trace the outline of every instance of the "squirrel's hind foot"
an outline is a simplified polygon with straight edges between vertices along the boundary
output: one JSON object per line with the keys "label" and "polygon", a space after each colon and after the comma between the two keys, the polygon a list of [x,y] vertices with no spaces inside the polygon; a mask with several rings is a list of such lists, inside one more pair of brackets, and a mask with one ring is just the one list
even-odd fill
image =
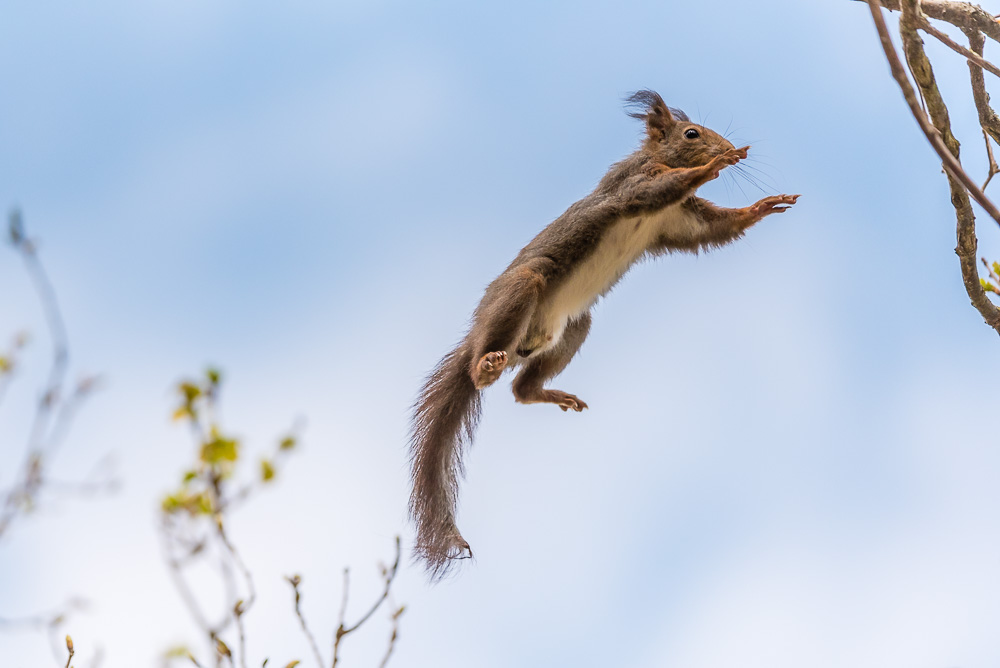
{"label": "squirrel's hind foot", "polygon": [[589,407],[586,403],[574,395],[556,390],[546,390],[542,392],[552,396],[545,401],[553,403],[558,405],[564,412],[571,409],[577,412],[581,412]]}
{"label": "squirrel's hind foot", "polygon": [[529,393],[525,393],[515,386],[515,399],[520,403],[530,404],[531,403],[552,403],[558,405],[564,412],[571,409],[577,412],[581,412],[588,407],[587,403],[576,396],[568,393],[557,390],[539,389]]}
{"label": "squirrel's hind foot", "polygon": [[487,353],[480,358],[472,373],[472,378],[476,389],[483,389],[496,381],[508,364],[508,354],[503,351]]}

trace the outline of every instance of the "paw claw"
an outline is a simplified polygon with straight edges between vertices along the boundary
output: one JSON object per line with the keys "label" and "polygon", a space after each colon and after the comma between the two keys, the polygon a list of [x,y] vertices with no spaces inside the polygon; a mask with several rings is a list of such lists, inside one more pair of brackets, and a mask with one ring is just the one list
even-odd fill
{"label": "paw claw", "polygon": [[765,197],[753,205],[752,209],[756,216],[761,217],[774,213],[780,213],[785,211],[797,202],[799,195],[780,195],[776,196]]}
{"label": "paw claw", "polygon": [[574,395],[556,390],[549,390],[547,401],[557,404],[564,412],[571,409],[577,412],[582,412],[582,410],[588,407],[586,403]]}
{"label": "paw claw", "polygon": [[496,381],[508,363],[508,356],[506,352],[501,351],[487,353],[479,360],[473,377],[474,383],[477,389],[482,389]]}

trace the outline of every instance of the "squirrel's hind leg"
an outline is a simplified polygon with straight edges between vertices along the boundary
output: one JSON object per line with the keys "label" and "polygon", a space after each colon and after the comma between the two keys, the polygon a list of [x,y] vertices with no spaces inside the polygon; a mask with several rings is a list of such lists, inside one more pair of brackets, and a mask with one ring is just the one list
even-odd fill
{"label": "squirrel's hind leg", "polygon": [[516,401],[520,403],[554,403],[564,411],[571,409],[579,412],[588,407],[586,403],[574,395],[562,391],[543,388],[544,383],[561,372],[578,352],[589,331],[591,323],[589,311],[568,324],[560,340],[553,348],[528,359],[523,369],[514,380],[512,388]]}
{"label": "squirrel's hind leg", "polygon": [[476,389],[483,389],[497,380],[509,363],[509,352],[524,335],[546,284],[543,267],[536,262],[529,262],[517,267],[502,275],[490,286],[475,316],[475,322],[469,336],[473,352],[470,374]]}

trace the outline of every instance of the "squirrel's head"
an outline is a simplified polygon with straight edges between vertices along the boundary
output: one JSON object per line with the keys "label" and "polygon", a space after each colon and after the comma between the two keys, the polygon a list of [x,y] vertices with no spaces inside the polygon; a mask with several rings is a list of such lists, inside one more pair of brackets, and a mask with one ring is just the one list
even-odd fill
{"label": "squirrel's head", "polygon": [[627,98],[627,106],[639,109],[628,114],[646,123],[647,137],[642,150],[651,154],[656,161],[671,167],[697,167],[707,164],[714,157],[735,146],[716,132],[692,122],[684,112],[667,106],[659,94],[650,90],[640,90]]}

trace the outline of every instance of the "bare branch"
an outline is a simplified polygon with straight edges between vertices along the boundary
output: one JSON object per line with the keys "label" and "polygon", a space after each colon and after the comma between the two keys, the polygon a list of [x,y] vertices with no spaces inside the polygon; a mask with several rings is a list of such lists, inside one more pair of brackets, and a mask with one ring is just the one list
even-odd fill
{"label": "bare branch", "polygon": [[[877,0],[867,0],[893,75],[901,89],[915,119],[930,143],[941,159],[946,170],[951,177],[959,181],[996,222],[1000,225],[1000,211],[965,172],[957,158],[958,145],[949,131],[946,137],[953,142],[954,152],[946,145],[941,134],[930,122],[920,108],[915,91],[907,77],[893,45],[878,4]],[[925,97],[929,94],[928,86],[921,85]],[[941,103],[942,111],[947,115],[947,108]],[[930,75],[929,62],[926,62],[927,71]],[[920,81],[919,73],[915,72],[916,78]],[[911,58],[911,67],[916,67]],[[904,9],[904,22],[907,14]],[[933,103],[928,99],[928,106]],[[936,92],[936,84],[932,87]],[[934,115],[933,108],[930,115]]]}
{"label": "bare branch", "polygon": [[[38,256],[36,243],[26,235],[21,212],[15,209],[9,213],[8,224],[9,239],[13,248],[23,260],[27,273],[42,306],[53,347],[51,366],[33,417],[24,458],[17,483],[7,492],[0,508],[0,538],[4,535],[16,518],[33,505],[46,481],[45,473],[49,460],[62,440],[80,403],[91,394],[97,384],[95,378],[84,378],[67,397],[66,376],[69,358],[69,347],[66,329],[53,285]],[[13,352],[0,360],[0,393],[5,392],[14,355],[25,344],[25,336],[19,336],[15,341]]]}
{"label": "bare branch", "polygon": [[990,302],[980,284],[975,260],[977,243],[975,235],[975,218],[969,202],[969,192],[1000,225],[1000,213],[964,170],[958,160],[959,144],[951,132],[948,112],[933,77],[933,72],[916,31],[916,0],[904,0],[900,29],[907,58],[926,100],[934,126],[920,108],[915,93],[894,48],[877,0],[867,0],[876,28],[893,76],[896,80],[916,121],[943,162],[951,188],[952,202],[956,210],[958,241],[956,252],[959,256],[965,287],[972,303],[990,326],[1000,333],[1000,310]]}
{"label": "bare branch", "polygon": [[345,628],[346,611],[349,595],[349,569],[345,568],[343,574],[343,589],[341,605],[338,617],[338,627],[335,633],[333,648],[333,654],[332,667],[336,668],[339,658],[339,647],[341,640],[346,633]]}
{"label": "bare branch", "polygon": [[932,25],[922,13],[917,18],[920,29],[935,37],[944,44],[957,53],[963,56],[969,61],[990,72],[996,76],[1000,77],[1000,68],[985,60],[982,56],[955,42],[946,34]]}
{"label": "bare branch", "polygon": [[[984,76],[981,68],[970,62],[969,64],[971,85],[974,99],[980,123],[984,130],[995,142],[1000,143],[1000,118],[990,104],[990,97],[986,90]],[[981,56],[984,48],[985,39],[980,32],[968,30],[966,34],[970,41],[971,50]]]}
{"label": "bare branch", "polygon": [[398,571],[400,561],[401,549],[400,537],[398,535],[395,540],[395,560],[391,567],[383,568],[384,588],[382,594],[365,614],[361,617],[359,621],[349,628],[345,628],[344,620],[346,611],[347,599],[347,587],[348,573],[345,568],[345,585],[339,625],[335,635],[333,664],[333,668],[337,666],[339,643],[343,637],[355,631],[368,620],[389,596],[392,583]]}
{"label": "bare branch", "polygon": [[[255,481],[241,486],[233,480],[238,461],[245,461],[238,439],[227,435],[216,421],[216,405],[220,384],[220,372],[210,368],[201,381],[184,380],[178,384],[181,402],[174,412],[174,419],[188,422],[198,450],[195,466],[184,473],[178,490],[165,496],[162,503],[162,534],[167,565],[182,597],[196,622],[212,643],[218,667],[224,663],[245,668],[248,663],[246,631],[243,618],[256,600],[254,578],[227,531],[229,512],[273,480],[277,474],[280,461],[295,449],[298,438],[294,428],[278,441],[276,451],[263,460]],[[221,555],[222,575],[227,594],[233,602],[222,623],[211,627],[202,611],[200,603],[186,581],[183,570],[198,557],[203,556],[205,548],[215,550]],[[340,640],[368,621],[388,597],[391,585],[398,571],[401,554],[400,540],[397,536],[395,561],[390,568],[381,567],[385,588],[379,598],[355,625],[348,627],[345,621],[349,590],[349,572],[345,570],[343,596],[333,649],[333,665],[339,661]],[[319,668],[325,664],[316,640],[307,624],[301,606],[301,579],[298,575],[286,578],[293,588],[296,614]],[[231,650],[221,636],[222,631],[235,621],[238,643]],[[239,571],[248,595],[243,601],[234,599],[241,588],[229,582],[235,569]],[[392,618],[393,630],[388,657],[398,636],[398,619],[401,610]],[[292,661],[286,668],[297,665],[299,661]]]}
{"label": "bare branch", "polygon": [[984,191],[995,174],[996,175],[1000,170],[1000,166],[998,166],[993,153],[992,147],[990,142],[990,138],[985,129],[983,129],[983,135],[988,158],[989,167],[988,168],[988,175],[983,184],[982,188]]}
{"label": "bare branch", "polygon": [[239,637],[240,663],[242,668],[246,668],[246,648],[245,631],[242,619],[242,616],[245,611],[243,607],[243,600],[238,600],[233,608],[233,613],[236,623]]}
{"label": "bare branch", "polygon": [[285,578],[293,588],[295,598],[294,600],[295,612],[300,622],[301,627],[309,642],[318,666],[320,668],[324,667],[324,662],[316,641],[314,636],[308,628],[307,624],[301,610],[300,604],[301,598],[299,587],[302,578],[298,575]]}
{"label": "bare branch", "polygon": [[[994,40],[1000,42],[1000,25],[992,15],[980,7],[967,2],[958,2],[950,0],[922,0],[921,9],[928,17],[946,22],[961,28],[982,32]],[[901,0],[881,0],[880,4],[887,9],[897,11],[901,9]]]}
{"label": "bare branch", "polygon": [[223,518],[220,514],[216,514],[215,520],[218,536],[242,574],[249,594],[248,598],[243,606],[244,611],[250,608],[256,600],[256,592],[252,575],[235,547],[229,539],[224,528]]}
{"label": "bare branch", "polygon": [[386,653],[383,658],[382,662],[380,664],[380,668],[385,668],[389,661],[393,652],[398,636],[398,620],[405,610],[405,606],[401,606],[392,613],[391,617],[392,625],[392,629],[389,642]]}

